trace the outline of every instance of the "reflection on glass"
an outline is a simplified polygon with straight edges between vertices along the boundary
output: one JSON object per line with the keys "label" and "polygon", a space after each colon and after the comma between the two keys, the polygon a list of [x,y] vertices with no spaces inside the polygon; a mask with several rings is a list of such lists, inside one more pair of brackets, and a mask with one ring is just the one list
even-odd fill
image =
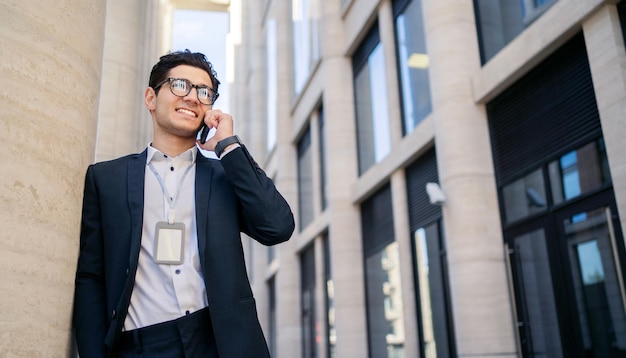
{"label": "reflection on glass", "polygon": [[422,327],[423,333],[423,345],[426,358],[437,358],[433,324],[433,317],[431,301],[429,274],[428,246],[427,244],[425,230],[421,228],[415,232],[416,240],[416,254],[418,262],[418,277],[419,283]]}
{"label": "reflection on glass", "polygon": [[618,278],[610,239],[611,231],[606,218],[611,216],[604,207],[572,216],[563,221],[563,226],[567,241],[571,270],[573,277],[574,288],[583,346],[588,357],[620,357],[626,355],[626,317],[624,311],[624,303],[620,291]]}
{"label": "reflection on glass", "polygon": [[298,94],[302,89],[311,73],[312,68],[319,57],[319,36],[318,31],[319,9],[319,0],[292,0],[293,46],[294,44],[294,70],[295,90]]}
{"label": "reflection on glass", "polygon": [[451,311],[448,305],[447,287],[444,268],[445,256],[445,249],[439,231],[439,221],[418,229],[414,232],[415,261],[419,294],[418,299],[420,312],[420,342],[422,356],[426,358],[449,357],[454,355],[454,351],[452,334],[453,328],[447,323],[451,322]]}
{"label": "reflection on glass", "polygon": [[335,323],[335,312],[334,299],[335,295],[334,288],[334,283],[332,277],[330,258],[330,246],[328,233],[324,233],[324,275],[326,282],[326,297],[327,323],[326,321],[327,329],[327,344],[328,358],[335,358],[336,354],[335,349],[337,341]]}
{"label": "reflection on glass", "polygon": [[506,222],[510,223],[537,213],[543,212],[547,209],[547,205],[544,181],[541,168],[512,183],[505,186],[502,192],[505,212]]}
{"label": "reflection on glass", "polygon": [[584,285],[591,285],[604,282],[604,271],[602,266],[602,262],[598,248],[597,240],[592,240],[585,243],[579,244],[577,247],[578,260],[579,262],[582,279]]}
{"label": "reflection on glass", "polygon": [[366,258],[367,296],[370,357],[385,358],[404,357],[404,345],[405,337],[403,315],[402,296],[398,246],[396,242],[392,242],[380,251]]}
{"label": "reflection on glass", "polygon": [[610,175],[608,169],[608,162],[603,141],[599,140],[588,144],[578,149],[562,155],[559,159],[549,163],[548,167],[554,204],[558,204],[565,201],[575,198],[589,191],[597,188],[610,181]]}
{"label": "reflection on glass", "polygon": [[405,135],[411,133],[414,129],[431,111],[431,99],[429,81],[429,58],[426,52],[421,0],[412,0],[406,9],[396,19],[397,44],[401,85],[401,91],[403,103],[403,118]]}
{"label": "reflection on glass", "polygon": [[535,20],[558,0],[475,0],[476,15],[478,24],[478,31],[480,42],[482,63],[486,63],[497,53],[525,29],[529,24]]}
{"label": "reflection on glass", "polygon": [[537,357],[562,357],[562,350],[554,296],[552,286],[551,273],[545,236],[543,228],[514,238],[514,253],[512,261],[517,280],[516,285],[517,294],[519,298],[519,318],[524,324],[520,326],[524,356]]}
{"label": "reflection on glass", "polygon": [[380,42],[371,53],[365,66],[355,75],[355,93],[358,137],[359,157],[359,167],[360,173],[364,172],[375,163],[380,161],[389,154],[391,148],[389,123],[384,60],[384,56]]}

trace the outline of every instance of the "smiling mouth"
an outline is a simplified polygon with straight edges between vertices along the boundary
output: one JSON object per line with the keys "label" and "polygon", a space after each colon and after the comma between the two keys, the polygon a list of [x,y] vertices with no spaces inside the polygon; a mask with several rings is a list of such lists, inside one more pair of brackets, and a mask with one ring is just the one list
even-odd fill
{"label": "smiling mouth", "polygon": [[188,115],[195,117],[199,116],[194,111],[187,109],[183,108],[179,108],[175,110],[177,111],[175,112],[180,113]]}

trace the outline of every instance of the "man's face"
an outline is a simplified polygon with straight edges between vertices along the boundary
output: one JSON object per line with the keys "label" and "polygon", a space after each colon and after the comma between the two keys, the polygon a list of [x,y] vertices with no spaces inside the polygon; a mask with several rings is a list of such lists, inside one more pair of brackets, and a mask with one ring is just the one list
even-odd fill
{"label": "man's face", "polygon": [[[192,88],[189,94],[183,97],[179,97],[173,94],[170,89],[170,83],[167,82],[160,87],[159,91],[156,95],[152,89],[147,88],[145,97],[146,105],[153,113],[155,135],[173,135],[178,137],[191,138],[195,139],[198,130],[203,121],[204,115],[206,111],[210,110],[212,106],[203,104],[198,101],[196,88]],[[199,68],[186,65],[181,65],[170,69],[168,76],[170,78],[180,78],[189,80],[193,85],[212,87],[211,79],[207,72]]]}

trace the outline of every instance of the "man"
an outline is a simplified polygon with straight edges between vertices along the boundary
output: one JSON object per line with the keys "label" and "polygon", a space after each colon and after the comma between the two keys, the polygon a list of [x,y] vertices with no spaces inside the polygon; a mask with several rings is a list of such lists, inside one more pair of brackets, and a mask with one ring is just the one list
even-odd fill
{"label": "man", "polygon": [[[288,240],[294,229],[293,215],[287,203],[234,134],[232,116],[212,108],[219,84],[212,66],[203,54],[186,51],[167,54],[153,67],[145,97],[145,105],[151,114],[154,128],[153,141],[144,152],[89,166],[86,175],[81,228],[80,249],[75,283],[74,324],[80,357],[204,357],[243,358],[270,357],[257,317],[255,303],[247,276],[240,235],[242,231],[264,245],[273,245]],[[206,141],[196,139],[200,127],[215,130],[215,135]],[[220,160],[204,158],[195,147],[214,151]]]}

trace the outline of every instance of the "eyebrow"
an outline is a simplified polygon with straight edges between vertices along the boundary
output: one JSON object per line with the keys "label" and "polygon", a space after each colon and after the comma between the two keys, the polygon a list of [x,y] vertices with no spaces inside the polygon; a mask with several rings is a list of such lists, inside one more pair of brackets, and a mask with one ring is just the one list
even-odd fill
{"label": "eyebrow", "polygon": [[168,78],[176,79],[180,79],[189,81],[191,84],[202,87],[207,87],[213,90],[212,84],[206,84],[202,82],[198,83],[195,83],[189,79],[185,77],[171,76]]}

